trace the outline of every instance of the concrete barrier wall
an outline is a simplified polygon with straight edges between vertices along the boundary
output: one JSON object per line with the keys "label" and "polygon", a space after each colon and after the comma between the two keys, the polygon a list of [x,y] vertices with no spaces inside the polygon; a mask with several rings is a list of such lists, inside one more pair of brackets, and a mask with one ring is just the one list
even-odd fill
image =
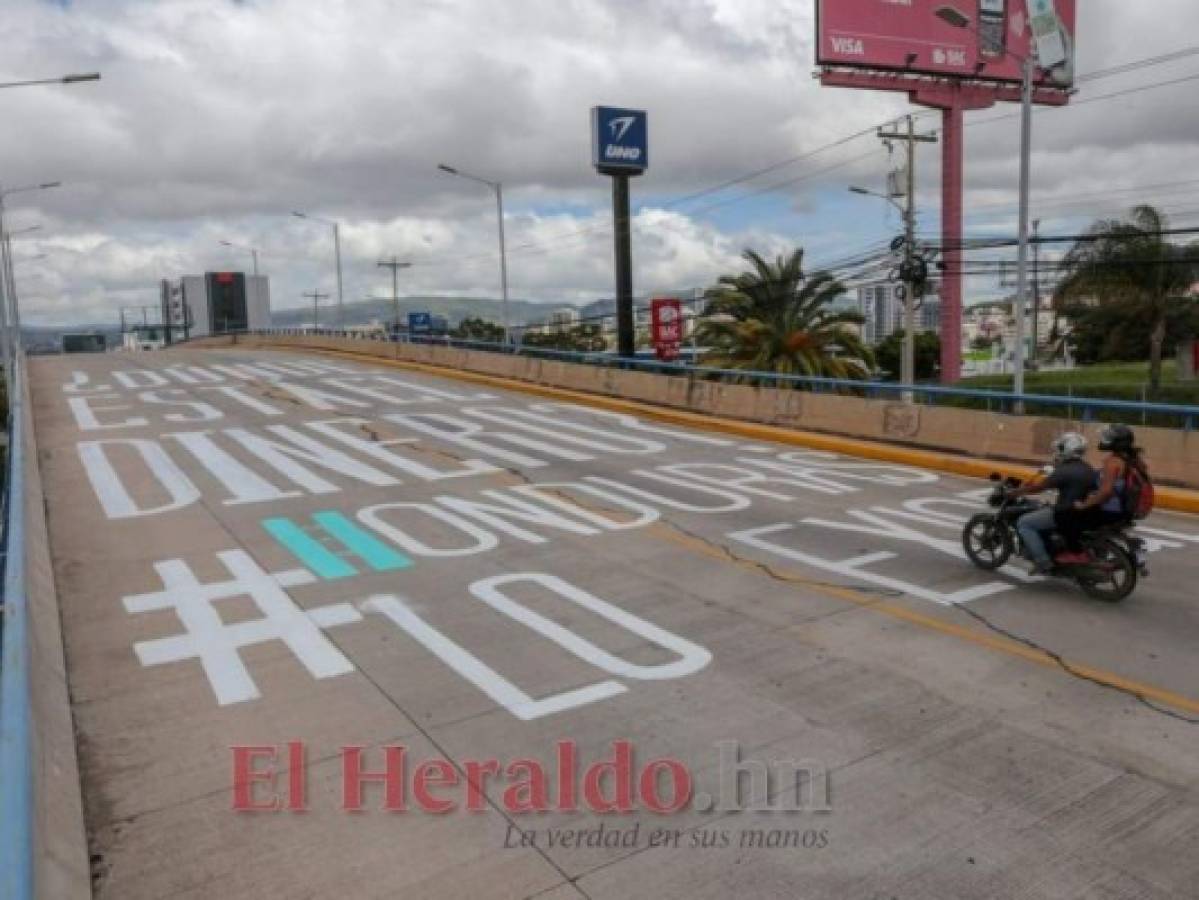
{"label": "concrete barrier wall", "polygon": [[[456,348],[304,335],[236,336],[238,346],[330,350],[438,366],[474,373],[511,378],[536,384],[634,400],[700,413],[821,433],[960,454],[976,458],[1039,465],[1045,461],[1052,438],[1069,429],[1085,432],[1095,444],[1102,426],[1055,418],[1011,415],[790,390],[718,383],[690,376],[672,376]],[[1138,441],[1147,453],[1157,482],[1199,489],[1199,433],[1168,429],[1137,428]],[[228,346],[233,339],[224,337],[192,342],[189,346]]]}
{"label": "concrete barrier wall", "polygon": [[25,540],[25,572],[29,638],[33,810],[34,886],[36,897],[73,900],[92,897],[89,857],[83,813],[75,738],[66,671],[58,599],[50,554],[43,492],[27,377],[24,381]]}

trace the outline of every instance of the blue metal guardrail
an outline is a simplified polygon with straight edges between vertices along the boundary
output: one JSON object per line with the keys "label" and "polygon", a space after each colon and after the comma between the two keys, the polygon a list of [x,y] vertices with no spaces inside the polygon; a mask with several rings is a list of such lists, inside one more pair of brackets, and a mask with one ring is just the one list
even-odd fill
{"label": "blue metal guardrail", "polygon": [[744,384],[783,386],[815,392],[850,393],[872,399],[903,398],[906,394],[924,405],[954,405],[955,401],[967,401],[991,411],[1015,414],[1028,408],[1062,410],[1068,419],[1089,422],[1104,418],[1122,417],[1131,424],[1167,421],[1189,432],[1199,424],[1199,406],[1040,394],[1017,394],[999,391],[918,384],[909,386],[890,382],[850,380],[709,367],[681,362],[668,363],[652,359],[622,358],[606,352],[580,352],[434,336],[392,336],[332,329],[262,329],[247,334],[341,337],[382,342],[402,340],[409,343],[462,348],[673,375],[692,375]]}
{"label": "blue metal guardrail", "polygon": [[22,386],[24,362],[19,353],[12,366],[8,390],[9,414],[9,451],[3,503],[3,602],[0,637],[0,898],[7,900],[33,900],[33,833],[30,656],[25,568],[24,404]]}

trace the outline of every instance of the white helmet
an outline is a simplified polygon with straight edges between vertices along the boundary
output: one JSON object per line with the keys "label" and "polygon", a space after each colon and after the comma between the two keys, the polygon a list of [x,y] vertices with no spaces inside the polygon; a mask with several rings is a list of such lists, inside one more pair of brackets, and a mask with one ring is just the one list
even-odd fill
{"label": "white helmet", "polygon": [[1057,438],[1053,443],[1052,448],[1055,460],[1059,463],[1077,459],[1082,459],[1086,454],[1088,447],[1088,442],[1084,435],[1076,432],[1068,432]]}

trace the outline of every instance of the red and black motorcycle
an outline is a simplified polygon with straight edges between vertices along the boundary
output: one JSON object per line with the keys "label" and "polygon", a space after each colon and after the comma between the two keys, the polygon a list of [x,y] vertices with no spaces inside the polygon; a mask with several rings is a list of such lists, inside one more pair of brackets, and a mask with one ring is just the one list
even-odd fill
{"label": "red and black motorcycle", "polygon": [[[1047,576],[1075,581],[1088,596],[1101,601],[1116,603],[1124,600],[1135,590],[1139,578],[1149,576],[1146,542],[1131,533],[1132,522],[1106,526],[1084,534],[1082,542],[1088,562],[1068,565],[1057,564]],[[1027,556],[1015,524],[1021,517],[1042,507],[1042,502],[1026,497],[1014,498],[1011,492],[1023,483],[1017,478],[1004,479],[998,473],[990,477],[996,485],[987,501],[994,511],[976,515],[965,525],[962,535],[963,548],[974,565],[986,572],[1002,568],[1015,554]],[[1052,559],[1065,549],[1061,536],[1055,532],[1047,536],[1046,545]]]}

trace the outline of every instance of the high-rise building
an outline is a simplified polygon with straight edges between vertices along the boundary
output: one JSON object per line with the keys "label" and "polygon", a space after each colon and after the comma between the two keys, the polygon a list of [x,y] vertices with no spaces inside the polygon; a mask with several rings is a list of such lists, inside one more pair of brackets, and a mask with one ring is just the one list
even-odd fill
{"label": "high-rise building", "polygon": [[[904,286],[895,282],[862,286],[858,291],[858,310],[865,320],[862,330],[863,340],[869,345],[879,344],[897,331],[903,330],[905,313]],[[916,332],[940,332],[941,302],[935,286],[927,290],[916,312],[915,327]]]}
{"label": "high-rise building", "polygon": [[269,281],[265,275],[249,275],[239,272],[210,272],[200,276],[183,276],[177,281],[162,280],[161,287],[162,322],[169,326],[173,337],[194,337],[266,328],[271,325]]}

